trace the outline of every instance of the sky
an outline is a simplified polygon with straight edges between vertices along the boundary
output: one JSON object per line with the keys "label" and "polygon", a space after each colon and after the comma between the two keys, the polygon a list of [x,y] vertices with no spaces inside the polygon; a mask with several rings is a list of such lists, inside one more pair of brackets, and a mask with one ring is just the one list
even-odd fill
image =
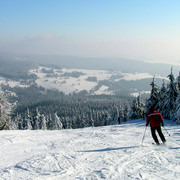
{"label": "sky", "polygon": [[176,63],[180,64],[180,53],[179,49],[180,45],[180,0],[146,0],[148,1],[140,0],[31,0],[27,1],[23,0],[0,0],[0,52],[11,52],[27,54],[49,54],[92,57],[115,57],[137,59],[153,62]]}

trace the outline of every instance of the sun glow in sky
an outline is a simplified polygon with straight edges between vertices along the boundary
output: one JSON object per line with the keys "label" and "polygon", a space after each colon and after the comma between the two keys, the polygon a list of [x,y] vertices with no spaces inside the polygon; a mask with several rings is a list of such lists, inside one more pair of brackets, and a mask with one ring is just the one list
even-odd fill
{"label": "sun glow in sky", "polygon": [[12,52],[30,54],[53,54],[79,56],[122,57],[142,60],[154,62],[158,61],[168,63],[180,63],[180,1],[176,0],[152,0],[150,1],[140,0],[57,0],[0,0],[0,52]]}

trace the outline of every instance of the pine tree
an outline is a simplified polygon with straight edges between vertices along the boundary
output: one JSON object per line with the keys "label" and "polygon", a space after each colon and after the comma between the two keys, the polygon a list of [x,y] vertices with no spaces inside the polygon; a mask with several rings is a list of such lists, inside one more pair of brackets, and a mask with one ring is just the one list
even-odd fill
{"label": "pine tree", "polygon": [[23,127],[23,121],[21,116],[18,112],[16,115],[16,118],[15,116],[12,122],[12,129],[16,130],[20,130],[21,129],[22,131]]}
{"label": "pine tree", "polygon": [[118,120],[119,114],[118,109],[114,106],[112,109],[111,123],[111,125],[113,125],[118,124]]}
{"label": "pine tree", "polygon": [[22,114],[18,114],[18,112],[15,119],[15,122],[17,122],[17,126],[19,130],[23,130],[24,129],[23,124],[23,119],[21,115]]}
{"label": "pine tree", "polygon": [[177,82],[179,91],[178,92],[178,96],[176,100],[176,113],[177,123],[180,124],[180,70],[179,72],[179,76],[177,78]]}
{"label": "pine tree", "polygon": [[74,129],[78,128],[77,125],[77,118],[78,117],[74,116],[72,118],[72,128]]}
{"label": "pine tree", "polygon": [[140,96],[140,94],[138,97],[133,100],[131,107],[131,109],[128,115],[128,119],[130,120],[142,118],[144,114],[144,104],[141,99]]}
{"label": "pine tree", "polygon": [[180,90],[180,70],[179,72],[179,76],[177,77],[177,81],[179,92]]}
{"label": "pine tree", "polygon": [[11,118],[12,108],[12,104],[9,103],[7,99],[7,97],[3,91],[2,92],[0,88],[0,130],[11,129]]}
{"label": "pine tree", "polygon": [[36,108],[36,111],[33,119],[34,125],[33,129],[36,130],[40,129],[39,125],[40,123],[40,114],[38,108]]}
{"label": "pine tree", "polygon": [[143,100],[141,98],[140,92],[137,98],[137,111],[139,118],[142,118],[144,115],[144,108],[145,106]]}
{"label": "pine tree", "polygon": [[[80,115],[77,116],[76,127],[78,128],[82,128],[83,127],[82,124],[82,120]],[[65,128],[66,130],[66,127],[64,123]]]}
{"label": "pine tree", "polygon": [[111,118],[109,113],[107,111],[104,113],[102,125],[105,126],[110,125]]}
{"label": "pine tree", "polygon": [[91,112],[90,110],[89,116],[88,120],[89,118],[89,123],[88,123],[90,127],[93,126],[94,128],[94,120],[92,114],[92,110]]}
{"label": "pine tree", "polygon": [[103,118],[103,124],[101,125],[106,126],[107,124],[107,118],[108,116],[106,112],[105,111]]}
{"label": "pine tree", "polygon": [[41,113],[40,118],[40,129],[43,130],[47,130],[46,118],[43,113],[42,115]]}
{"label": "pine tree", "polygon": [[59,117],[58,117],[57,113],[54,114],[53,123],[53,130],[61,130],[63,126],[61,122]]}
{"label": "pine tree", "polygon": [[25,117],[23,121],[23,128],[25,129],[32,130],[32,127],[31,122],[32,124],[32,119],[30,115],[30,113],[28,107],[27,110],[25,114]]}
{"label": "pine tree", "polygon": [[147,114],[151,108],[151,107],[155,108],[157,106],[158,100],[159,90],[158,86],[157,86],[155,81],[155,77],[153,77],[153,80],[151,84],[150,84],[152,88],[151,91],[150,97],[147,101],[146,106],[146,112],[145,113]]}
{"label": "pine tree", "polygon": [[103,124],[103,114],[100,110],[99,115],[99,126],[102,126]]}
{"label": "pine tree", "polygon": [[[126,104],[123,111],[123,121],[126,122],[128,121],[128,106]],[[121,119],[121,118],[120,117],[120,119]]]}
{"label": "pine tree", "polygon": [[137,119],[138,118],[137,111],[137,99],[135,98],[132,103],[131,108],[131,110],[128,116],[128,119],[133,120],[133,119]]}
{"label": "pine tree", "polygon": [[172,74],[168,75],[170,81],[167,94],[168,94],[168,95],[165,102],[164,101],[164,105],[163,108],[165,112],[164,114],[165,118],[175,120],[175,113],[176,105],[176,101],[178,94],[177,88],[174,76],[172,71],[172,67],[171,69],[171,73]]}
{"label": "pine tree", "polygon": [[86,117],[85,113],[82,113],[81,118],[81,126],[82,128],[87,127],[86,118]]}
{"label": "pine tree", "polygon": [[47,128],[48,130],[52,130],[53,129],[52,120],[52,115],[50,114],[46,116],[46,122]]}
{"label": "pine tree", "polygon": [[11,122],[12,128],[14,130],[18,130],[19,128],[18,127],[18,123],[17,114],[16,117],[13,118]]}
{"label": "pine tree", "polygon": [[119,113],[120,123],[124,122],[125,120],[124,115],[124,111],[122,107],[122,104],[119,109]]}
{"label": "pine tree", "polygon": [[140,93],[139,94],[136,99],[135,97],[132,103],[131,108],[131,109],[128,115],[128,118],[126,118],[130,120],[142,118],[144,115],[144,104],[141,98]]}
{"label": "pine tree", "polygon": [[180,124],[180,92],[179,92],[176,102],[176,111],[177,123]]}
{"label": "pine tree", "polygon": [[158,102],[155,108],[160,112],[161,112],[161,113],[164,117],[165,111],[164,113],[163,107],[165,103],[168,93],[168,91],[166,87],[164,79],[163,78],[163,83],[158,96]]}

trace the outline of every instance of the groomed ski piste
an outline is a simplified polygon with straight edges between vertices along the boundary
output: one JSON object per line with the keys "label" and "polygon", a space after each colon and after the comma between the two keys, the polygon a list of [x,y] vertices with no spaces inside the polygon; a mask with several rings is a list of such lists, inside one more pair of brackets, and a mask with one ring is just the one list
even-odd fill
{"label": "groomed ski piste", "polygon": [[0,179],[3,180],[83,180],[100,180],[98,179],[118,180],[180,180],[180,126],[171,121],[166,120],[165,125],[166,129],[171,136],[168,135],[164,128],[161,128],[167,140],[166,146],[160,146],[152,145],[153,141],[149,127],[147,128],[143,145],[141,146],[143,136],[145,129],[145,120],[140,119],[133,121],[111,126],[85,128],[81,129],[52,131],[34,130],[20,130],[0,131]]}

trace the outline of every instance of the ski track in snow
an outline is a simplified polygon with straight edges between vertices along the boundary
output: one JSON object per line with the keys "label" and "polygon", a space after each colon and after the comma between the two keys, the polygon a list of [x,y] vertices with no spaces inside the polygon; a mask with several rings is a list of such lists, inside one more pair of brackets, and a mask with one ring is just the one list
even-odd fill
{"label": "ski track in snow", "polygon": [[31,131],[27,130],[21,131],[0,131],[0,142],[1,146],[0,153],[1,158],[0,165],[0,180],[73,180],[97,180],[102,179],[133,180],[176,180],[180,179],[180,131],[179,126],[169,121],[165,121],[166,128],[171,135],[170,138],[163,128],[161,128],[167,140],[167,146],[156,146],[152,145],[153,141],[150,132],[150,128],[148,127],[146,132],[144,141],[141,147],[142,138],[145,128],[145,120],[136,120],[119,125],[91,128],[78,129],[72,130],[50,131]]}

